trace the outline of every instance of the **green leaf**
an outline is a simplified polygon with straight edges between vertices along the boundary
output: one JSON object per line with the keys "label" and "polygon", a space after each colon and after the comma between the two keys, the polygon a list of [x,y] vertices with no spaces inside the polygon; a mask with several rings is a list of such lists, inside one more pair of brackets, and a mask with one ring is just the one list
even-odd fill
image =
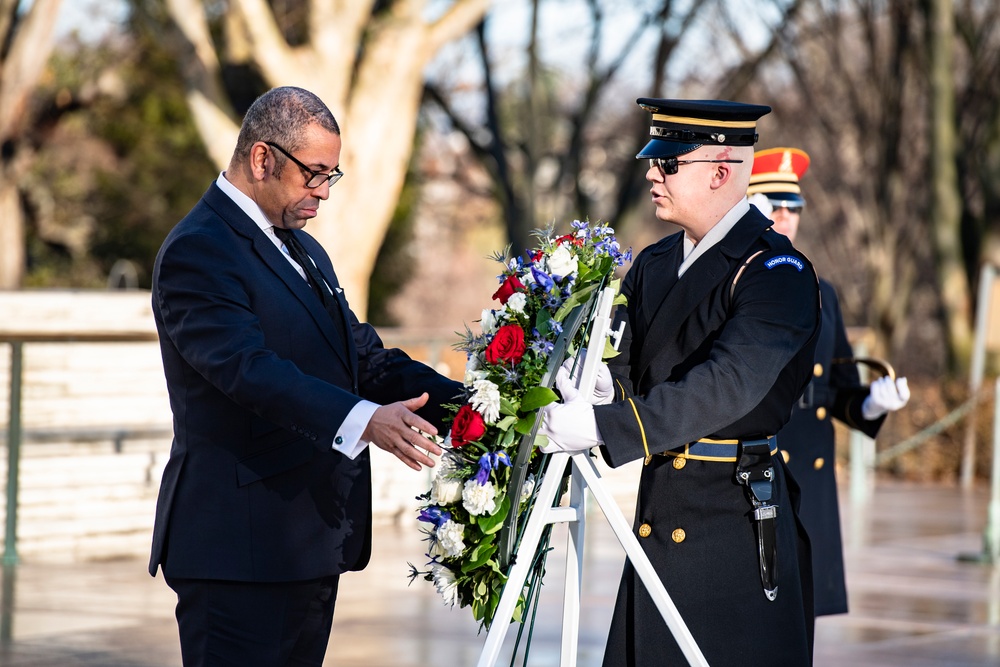
{"label": "green leaf", "polygon": [[501,414],[516,416],[519,406],[517,402],[511,400],[504,396],[501,396],[500,401],[500,410]]}
{"label": "green leaf", "polygon": [[610,359],[618,356],[621,352],[614,347],[610,338],[605,338],[605,344],[602,356],[602,359]]}
{"label": "green leaf", "polygon": [[520,434],[525,435],[529,434],[535,423],[537,413],[533,413],[517,421],[519,422],[514,426],[514,431]]}
{"label": "green leaf", "polygon": [[508,415],[498,422],[496,425],[497,428],[502,431],[506,431],[514,424],[520,420],[514,415]]}
{"label": "green leaf", "polygon": [[561,322],[567,317],[572,309],[578,305],[586,302],[597,287],[598,283],[594,283],[574,292],[560,307],[553,318]]}
{"label": "green leaf", "polygon": [[552,320],[552,315],[548,309],[543,309],[538,311],[535,321],[535,327],[541,335],[545,336],[551,333],[552,328],[551,324]]}
{"label": "green leaf", "polygon": [[482,516],[478,518],[477,524],[484,534],[490,537],[482,543],[484,544],[492,543],[492,535],[500,530],[510,510],[510,502],[508,496],[505,495],[493,515]]}
{"label": "green leaf", "polygon": [[522,399],[521,408],[524,412],[533,412],[539,408],[554,402],[558,401],[558,396],[551,388],[536,386],[526,391]]}
{"label": "green leaf", "polygon": [[[462,572],[468,572],[474,570],[486,564],[497,550],[495,545],[488,543],[482,543],[473,549],[468,558],[462,565]],[[487,594],[488,588],[485,580],[481,580],[477,586],[476,590],[477,596],[481,597]]]}

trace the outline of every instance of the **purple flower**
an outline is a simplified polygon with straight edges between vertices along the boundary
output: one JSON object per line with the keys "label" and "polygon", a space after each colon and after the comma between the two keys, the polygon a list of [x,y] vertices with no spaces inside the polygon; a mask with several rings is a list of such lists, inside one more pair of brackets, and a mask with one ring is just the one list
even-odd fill
{"label": "purple flower", "polygon": [[444,511],[439,507],[435,506],[430,506],[420,510],[418,520],[434,524],[436,528],[440,528],[445,523],[451,520],[451,516],[450,512]]}
{"label": "purple flower", "polygon": [[531,271],[537,285],[539,285],[546,293],[553,288],[554,282],[551,276],[533,266]]}
{"label": "purple flower", "polygon": [[496,469],[501,465],[511,466],[511,462],[506,452],[501,451],[499,452],[491,452],[483,454],[480,458],[479,463],[479,471],[475,478],[480,485],[484,486],[488,481],[492,470]]}

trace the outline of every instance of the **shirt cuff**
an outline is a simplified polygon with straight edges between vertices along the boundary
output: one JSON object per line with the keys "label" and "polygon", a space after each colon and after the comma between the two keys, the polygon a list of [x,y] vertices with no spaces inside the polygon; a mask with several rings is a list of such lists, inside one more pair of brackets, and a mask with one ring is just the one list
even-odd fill
{"label": "shirt cuff", "polygon": [[370,442],[360,439],[363,434],[376,410],[382,406],[366,400],[361,400],[352,409],[344,420],[333,441],[332,448],[353,460],[368,446]]}

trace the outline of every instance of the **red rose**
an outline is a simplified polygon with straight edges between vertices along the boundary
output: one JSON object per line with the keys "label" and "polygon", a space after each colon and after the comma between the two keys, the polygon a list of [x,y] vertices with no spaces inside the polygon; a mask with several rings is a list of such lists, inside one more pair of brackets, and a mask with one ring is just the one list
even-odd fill
{"label": "red rose", "polygon": [[461,407],[454,418],[451,430],[451,442],[453,447],[461,447],[471,442],[479,440],[486,432],[485,421],[481,415],[467,404]]}
{"label": "red rose", "polygon": [[583,247],[583,240],[571,234],[568,234],[555,239],[556,246],[558,246],[565,242],[567,242],[574,246]]}
{"label": "red rose", "polygon": [[499,328],[490,343],[485,350],[485,356],[488,362],[494,364],[509,362],[515,365],[521,361],[526,349],[523,329],[517,324],[508,324]]}
{"label": "red rose", "polygon": [[493,299],[498,299],[502,305],[505,305],[510,297],[518,290],[525,290],[526,288],[514,274],[508,276],[496,292],[492,296]]}

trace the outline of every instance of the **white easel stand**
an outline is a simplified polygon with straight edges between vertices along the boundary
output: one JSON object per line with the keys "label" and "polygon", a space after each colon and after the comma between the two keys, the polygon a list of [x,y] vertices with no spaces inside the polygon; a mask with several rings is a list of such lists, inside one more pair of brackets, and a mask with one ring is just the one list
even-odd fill
{"label": "white easel stand", "polygon": [[[545,526],[552,523],[565,522],[569,524],[560,667],[577,667],[577,657],[587,489],[591,491],[632,564],[690,665],[704,667],[708,664],[617,504],[601,481],[601,475],[587,451],[571,455],[561,452],[551,456],[519,546],[517,560],[512,567],[477,666],[494,667],[497,660],[519,597],[524,587]],[[554,506],[566,467],[571,463],[572,467],[569,506]]]}

